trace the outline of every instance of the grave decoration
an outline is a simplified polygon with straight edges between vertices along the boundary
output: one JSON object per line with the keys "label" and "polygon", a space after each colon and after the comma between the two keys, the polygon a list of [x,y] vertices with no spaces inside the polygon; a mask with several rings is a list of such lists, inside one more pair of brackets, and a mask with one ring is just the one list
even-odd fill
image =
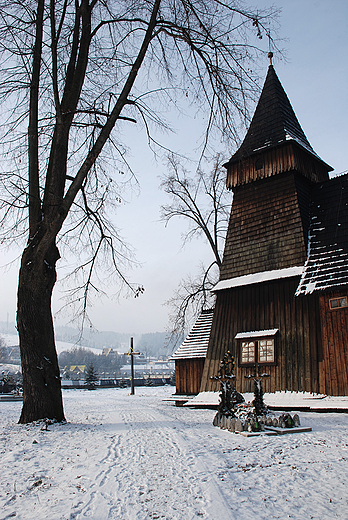
{"label": "grave decoration", "polygon": [[236,391],[234,384],[235,375],[234,374],[234,367],[235,365],[234,358],[228,350],[221,361],[217,377],[212,375],[211,379],[219,381],[221,390],[220,395],[220,400],[217,413],[214,419],[213,424],[222,428],[227,428],[231,427],[231,423],[235,423],[236,414],[235,414],[237,405],[245,401],[243,396]]}
{"label": "grave decoration", "polygon": [[300,428],[300,420],[297,414],[292,416],[289,412],[277,415],[269,410],[263,399],[262,379],[269,375],[264,373],[259,374],[257,364],[254,368],[254,373],[244,377],[254,380],[254,398],[252,402],[246,403],[244,397],[236,391],[234,384],[235,375],[234,374],[234,359],[228,350],[221,362],[217,377],[216,375],[210,378],[220,382],[221,389],[219,406],[213,421],[213,425],[237,433],[249,432],[250,435],[261,432],[270,433],[288,433],[291,431],[311,431],[311,428]]}
{"label": "grave decoration", "polygon": [[269,412],[268,407],[265,405],[263,397],[262,379],[270,376],[266,373],[258,374],[258,367],[256,363],[254,366],[254,373],[244,377],[248,379],[253,379],[254,383],[254,399],[252,402],[255,412],[256,416],[263,416]]}

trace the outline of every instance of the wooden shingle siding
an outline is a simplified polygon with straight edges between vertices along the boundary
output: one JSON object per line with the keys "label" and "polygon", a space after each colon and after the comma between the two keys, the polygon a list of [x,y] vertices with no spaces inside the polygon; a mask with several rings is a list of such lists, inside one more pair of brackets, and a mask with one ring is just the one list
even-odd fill
{"label": "wooden shingle siding", "polygon": [[219,291],[217,295],[216,307],[208,351],[202,379],[201,391],[219,390],[216,383],[210,380],[210,376],[216,374],[219,367],[219,363],[226,351],[230,350],[236,361],[236,386],[238,391],[246,392],[251,390],[251,382],[243,377],[251,373],[252,368],[239,366],[239,351],[240,343],[235,338],[236,333],[257,330],[280,329],[275,338],[276,365],[262,365],[262,371],[266,371],[271,376],[265,380],[264,391],[271,392],[283,390],[319,392],[319,376],[318,363],[313,361],[320,358],[320,324],[317,317],[319,313],[319,305],[317,296],[305,298],[295,298],[294,294],[300,277],[297,277]]}
{"label": "wooden shingle siding", "polygon": [[305,151],[295,142],[290,141],[285,144],[265,151],[261,154],[254,154],[242,160],[228,164],[227,169],[227,179],[226,183],[228,190],[245,184],[277,175],[283,173],[296,170],[313,182],[321,182],[328,179],[327,172],[327,167],[309,153]]}
{"label": "wooden shingle siding", "polygon": [[306,248],[306,254],[308,254],[308,235],[310,223],[310,213],[311,195],[313,184],[305,181],[302,176],[298,175],[294,176],[296,188],[302,226]]}
{"label": "wooden shingle siding", "polygon": [[329,308],[329,299],[335,295],[347,296],[348,288],[348,174],[329,180],[328,172],[332,170],[313,150],[304,133],[276,74],[271,65],[251,124],[241,146],[225,166],[227,170],[227,187],[233,190],[234,196],[219,282],[215,287],[217,298],[200,391],[219,390],[218,385],[210,378],[218,373],[220,361],[229,349],[236,360],[236,388],[242,392],[251,391],[253,382],[244,377],[253,371],[253,367],[239,366],[241,340],[235,339],[236,334],[279,329],[275,338],[275,363],[258,367],[270,375],[264,382],[264,391],[304,391],[334,395],[348,395],[348,308],[337,302],[335,310]]}
{"label": "wooden shingle siding", "polygon": [[303,265],[307,255],[307,242],[302,222],[302,212],[298,197],[299,184],[303,185],[300,192],[302,197],[306,189],[307,181],[298,179],[294,173],[288,173],[277,177],[248,185],[235,191],[230,221],[227,235],[220,280],[232,278],[248,274]]}
{"label": "wooden shingle siding", "polygon": [[199,392],[203,370],[205,358],[208,346],[213,316],[213,309],[208,309],[201,312],[190,332],[184,341],[170,358],[175,360],[176,380],[176,394],[196,394]]}
{"label": "wooden shingle siding", "polygon": [[201,382],[203,371],[205,359],[203,358],[195,358],[191,359],[179,359],[175,361],[176,394],[198,394],[200,389]]}

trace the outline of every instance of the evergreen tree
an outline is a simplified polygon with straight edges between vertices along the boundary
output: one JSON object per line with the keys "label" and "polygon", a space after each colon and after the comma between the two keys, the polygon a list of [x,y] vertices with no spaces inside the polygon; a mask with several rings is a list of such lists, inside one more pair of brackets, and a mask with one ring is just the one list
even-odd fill
{"label": "evergreen tree", "polygon": [[93,365],[92,363],[88,365],[87,370],[85,374],[85,383],[89,391],[90,390],[94,390],[96,386],[96,381],[98,381],[98,378]]}

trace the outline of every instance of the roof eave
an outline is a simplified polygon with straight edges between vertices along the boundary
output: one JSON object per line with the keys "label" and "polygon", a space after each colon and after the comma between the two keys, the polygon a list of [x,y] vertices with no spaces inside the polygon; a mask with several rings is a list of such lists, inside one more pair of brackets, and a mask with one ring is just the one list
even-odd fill
{"label": "roof eave", "polygon": [[264,147],[254,150],[244,157],[239,154],[238,151],[232,156],[230,160],[223,165],[227,170],[230,165],[237,163],[254,156],[259,155],[264,151],[268,151],[272,149],[276,149],[281,147],[285,144],[291,143],[296,146],[300,147],[303,151],[318,161],[326,168],[329,173],[335,169],[324,161],[313,151],[313,152],[296,140],[294,139],[287,139],[273,145],[265,145]]}

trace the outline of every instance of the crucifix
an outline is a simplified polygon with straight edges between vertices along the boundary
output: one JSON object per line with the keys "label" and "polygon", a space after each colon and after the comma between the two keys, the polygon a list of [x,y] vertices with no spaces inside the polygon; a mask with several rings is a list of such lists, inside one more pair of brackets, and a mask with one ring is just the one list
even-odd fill
{"label": "crucifix", "polygon": [[248,379],[253,379],[254,383],[254,399],[252,403],[255,409],[256,416],[264,415],[268,411],[267,407],[264,402],[263,398],[262,379],[270,376],[266,373],[259,374],[259,367],[257,361],[254,365],[254,373],[244,377]]}
{"label": "crucifix", "polygon": [[130,340],[130,348],[128,352],[123,355],[129,355],[131,358],[131,395],[134,395],[135,391],[134,390],[134,356],[136,355],[140,355],[140,352],[134,352],[133,343],[133,337],[131,337]]}

